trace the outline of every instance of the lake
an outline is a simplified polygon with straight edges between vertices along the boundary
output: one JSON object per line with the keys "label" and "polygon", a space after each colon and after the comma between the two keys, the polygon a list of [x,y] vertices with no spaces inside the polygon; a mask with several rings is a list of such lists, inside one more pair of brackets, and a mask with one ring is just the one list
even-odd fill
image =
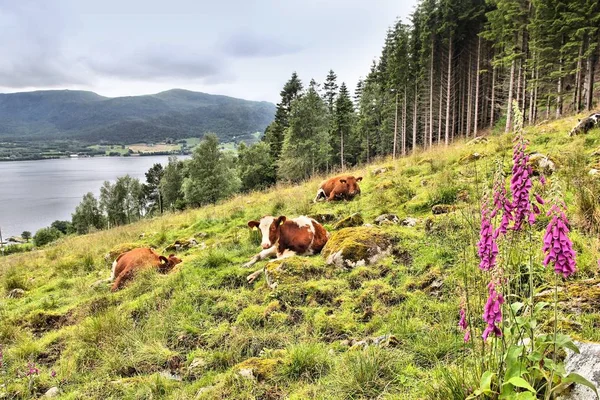
{"label": "lake", "polygon": [[97,197],[104,180],[113,181],[120,176],[129,175],[145,182],[145,172],[155,163],[167,164],[169,156],[145,156],[143,157],[105,157],[58,159],[49,160],[0,162],[0,226],[3,238],[21,234],[25,230],[35,233],[38,229],[48,226],[55,220],[69,220],[76,207],[87,192],[93,192]]}

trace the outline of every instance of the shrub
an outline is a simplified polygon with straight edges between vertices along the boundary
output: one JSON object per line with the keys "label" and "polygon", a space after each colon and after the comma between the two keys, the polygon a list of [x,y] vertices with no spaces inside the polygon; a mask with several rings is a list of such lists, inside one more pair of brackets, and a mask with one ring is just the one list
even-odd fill
{"label": "shrub", "polygon": [[43,228],[37,231],[33,239],[36,246],[40,247],[50,243],[56,240],[61,236],[61,232],[57,229],[53,227],[46,227],[48,228]]}

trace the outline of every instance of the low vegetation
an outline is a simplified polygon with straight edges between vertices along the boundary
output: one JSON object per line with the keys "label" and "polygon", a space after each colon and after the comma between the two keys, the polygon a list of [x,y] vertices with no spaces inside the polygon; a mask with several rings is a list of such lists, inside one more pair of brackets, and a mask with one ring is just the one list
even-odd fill
{"label": "low vegetation", "polygon": [[[173,213],[82,236],[64,236],[46,247],[0,259],[0,345],[0,398],[36,398],[52,387],[58,387],[64,398],[278,399],[339,398],[463,399],[478,389],[483,372],[481,351],[488,351],[494,338],[485,347],[479,339],[484,323],[482,316],[487,293],[477,254],[482,194],[491,190],[498,159],[511,159],[512,135],[498,135],[471,146],[460,142],[396,160],[386,159],[352,171],[363,176],[361,196],[350,202],[312,204],[321,176],[294,186],[279,184],[270,190],[240,195],[220,203]],[[542,124],[526,131],[530,151],[538,151],[551,157],[558,169],[546,179],[561,185],[568,208],[573,246],[577,253],[577,272],[566,280],[560,279],[560,286],[587,301],[572,302],[568,296],[559,296],[555,320],[553,307],[545,307],[536,316],[541,333],[551,333],[555,324],[561,333],[580,340],[600,340],[597,285],[600,251],[594,223],[600,207],[593,191],[597,182],[587,173],[596,162],[593,152],[600,144],[598,128],[583,136],[568,138],[568,131],[576,121],[575,117]],[[336,218],[324,225],[332,233],[335,222],[356,213],[371,225],[380,214],[395,213],[400,222],[414,217],[416,224],[384,223],[378,228],[393,244],[390,253],[373,264],[344,268],[327,264],[324,255],[286,260],[277,269],[278,286],[269,289],[263,277],[248,286],[245,278],[251,271],[240,266],[259,250],[259,238],[245,224],[263,215],[333,214]],[[111,263],[117,253],[135,246],[154,246],[161,251],[176,242],[194,238],[199,244],[176,252],[183,260],[171,274],[143,273],[121,292],[113,293],[100,280],[109,277]],[[557,280],[552,267],[543,268],[541,249],[533,259],[533,287],[534,300],[553,302],[547,291]],[[461,304],[465,305],[464,281],[473,278],[467,311],[476,341],[464,342],[458,323]],[[550,219],[541,214],[529,232],[539,242]],[[442,206],[444,213],[432,215],[433,206]],[[498,378],[490,379],[492,391]],[[526,269],[519,276],[527,281]],[[510,174],[508,162],[503,172]]]}

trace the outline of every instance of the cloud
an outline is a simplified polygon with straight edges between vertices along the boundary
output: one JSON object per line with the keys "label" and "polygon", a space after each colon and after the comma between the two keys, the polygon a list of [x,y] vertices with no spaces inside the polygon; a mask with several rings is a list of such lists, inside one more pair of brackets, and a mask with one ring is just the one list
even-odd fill
{"label": "cloud", "polygon": [[2,56],[0,60],[0,86],[17,88],[41,86],[53,87],[71,84],[80,84],[86,82],[79,65],[65,57],[62,46],[62,25],[64,16],[60,9],[51,6],[46,2],[38,2],[23,0],[17,2],[4,0],[0,0],[0,31],[2,35]]}
{"label": "cloud", "polygon": [[246,32],[239,32],[230,36],[226,39],[220,42],[218,46],[223,53],[231,57],[248,58],[257,58],[276,57],[296,53],[302,50],[302,46],[285,42],[273,37]]}

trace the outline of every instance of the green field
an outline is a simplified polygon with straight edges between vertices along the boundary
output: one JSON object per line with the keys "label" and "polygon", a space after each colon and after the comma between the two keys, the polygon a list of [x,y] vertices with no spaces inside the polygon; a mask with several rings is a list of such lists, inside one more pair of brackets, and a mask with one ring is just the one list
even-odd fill
{"label": "green field", "polygon": [[[457,323],[465,276],[480,276],[476,250],[481,194],[488,186],[497,159],[511,160],[512,139],[511,135],[492,135],[487,143],[466,146],[464,142],[423,152],[394,161],[388,159],[352,170],[363,177],[361,196],[350,202],[312,204],[321,176],[296,186],[281,184],[271,190],[237,196],[218,205],[185,211],[90,235],[64,238],[46,248],[0,259],[0,342],[4,358],[0,373],[0,398],[39,398],[49,388],[58,385],[65,399],[369,399],[455,399],[479,386],[479,372],[473,367],[481,349],[481,339],[465,345]],[[417,219],[415,227],[392,224],[363,229],[388,237],[393,245],[391,252],[374,264],[345,269],[327,264],[323,255],[293,258],[267,266],[279,285],[270,289],[263,277],[249,285],[245,278],[253,270],[241,266],[259,251],[260,241],[245,223],[265,215],[334,214],[334,222],[358,212],[369,225],[384,212]],[[572,223],[572,238],[577,251],[578,272],[563,285],[580,294],[583,304],[599,304],[597,261],[600,255],[597,234],[587,233],[579,199],[582,182],[592,185],[587,170],[598,162],[592,154],[600,145],[600,129],[571,139],[566,134],[577,120],[574,116],[527,130],[531,151],[540,151],[554,159],[559,169],[548,180],[561,182]],[[143,273],[123,291],[111,293],[107,284],[94,284],[110,275],[110,265],[118,251],[137,246],[152,246],[162,250],[175,240],[195,237],[202,245],[177,253],[184,260],[171,274]],[[600,340],[600,309],[593,306],[574,312],[567,298],[561,297],[556,320],[563,331],[580,340]],[[534,258],[536,286],[542,290],[551,287],[556,278],[551,269],[542,269],[540,254]],[[390,334],[398,341],[393,345],[348,348],[348,341]],[[532,240],[541,239],[547,219],[541,217],[531,230]],[[554,315],[549,309],[540,318],[540,329],[549,331]],[[31,379],[22,373],[31,361],[41,370]],[[472,296],[485,296],[485,281],[470,288]],[[473,311],[471,323],[480,328],[482,303]],[[432,206],[449,206],[450,214],[432,215]],[[5,297],[14,288],[26,290],[22,298]],[[342,235],[330,221],[324,225],[336,238]]]}

